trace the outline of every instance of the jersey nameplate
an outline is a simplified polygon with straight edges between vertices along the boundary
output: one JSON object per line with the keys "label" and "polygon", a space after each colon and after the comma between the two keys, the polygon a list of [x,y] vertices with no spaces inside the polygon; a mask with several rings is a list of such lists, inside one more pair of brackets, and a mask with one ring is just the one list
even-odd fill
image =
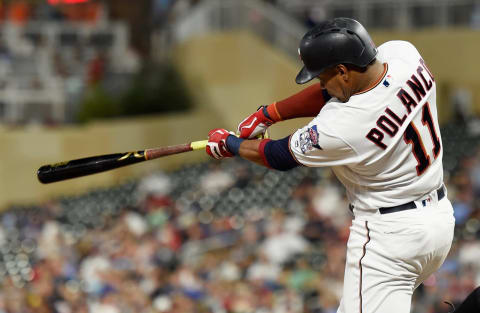
{"label": "jersey nameplate", "polygon": [[[410,79],[404,83],[410,88],[402,88],[398,91],[397,96],[405,108],[406,113],[401,117],[389,108],[385,108],[385,114],[383,114],[377,119],[376,123],[377,127],[373,127],[365,137],[384,151],[388,146],[383,142],[386,133],[389,137],[394,137],[397,133],[399,129],[403,124],[407,117],[412,111],[425,96],[427,92],[431,89],[435,80],[432,74],[426,65],[423,59],[419,59],[419,65],[414,74],[412,74]],[[425,72],[427,73],[427,77],[425,76]]]}

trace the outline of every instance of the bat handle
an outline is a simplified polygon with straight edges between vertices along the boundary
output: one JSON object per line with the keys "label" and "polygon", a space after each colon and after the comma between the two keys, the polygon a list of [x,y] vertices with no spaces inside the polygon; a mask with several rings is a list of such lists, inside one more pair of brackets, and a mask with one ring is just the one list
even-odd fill
{"label": "bat handle", "polygon": [[208,140],[203,140],[201,141],[195,141],[190,143],[190,148],[191,146],[192,150],[200,150],[205,149],[206,145],[207,147]]}
{"label": "bat handle", "polygon": [[[207,147],[208,140],[203,140],[201,141],[195,141],[190,143],[190,148],[191,146],[192,150],[200,150],[205,149],[206,145]],[[270,138],[270,137],[267,130],[263,136],[261,135],[258,136],[257,139],[266,139]],[[239,135],[240,134],[235,135],[238,137]]]}
{"label": "bat handle", "polygon": [[145,160],[150,160],[169,155],[181,153],[196,150],[206,149],[205,148],[209,140],[203,140],[201,141],[194,141],[194,142],[177,145],[150,149],[145,150]]}
{"label": "bat handle", "polygon": [[[145,150],[145,160],[149,160],[158,158],[163,156],[185,152],[205,149],[208,143],[208,140],[202,140],[200,141],[194,141],[190,143],[181,144],[181,145],[170,146]],[[257,138],[268,138],[268,133],[265,133],[265,136],[260,136]]]}

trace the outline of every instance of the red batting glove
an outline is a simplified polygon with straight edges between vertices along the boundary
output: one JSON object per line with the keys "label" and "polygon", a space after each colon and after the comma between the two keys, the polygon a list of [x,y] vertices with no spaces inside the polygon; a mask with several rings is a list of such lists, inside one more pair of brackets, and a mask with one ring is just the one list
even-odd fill
{"label": "red batting glove", "polygon": [[264,113],[264,108],[262,105],[256,112],[252,114],[241,122],[238,127],[239,138],[250,139],[256,138],[260,135],[264,135],[268,127],[276,122],[267,117]]}
{"label": "red batting glove", "polygon": [[229,151],[227,147],[226,142],[227,137],[233,134],[223,129],[218,128],[210,131],[208,135],[209,139],[206,147],[206,151],[208,155],[216,159],[220,159],[228,157],[233,157],[234,155]]}

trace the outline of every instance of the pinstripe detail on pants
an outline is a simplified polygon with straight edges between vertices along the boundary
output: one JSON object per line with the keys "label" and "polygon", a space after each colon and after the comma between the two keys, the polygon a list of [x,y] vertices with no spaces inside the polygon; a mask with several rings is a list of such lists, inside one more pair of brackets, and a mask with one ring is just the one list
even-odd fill
{"label": "pinstripe detail on pants", "polygon": [[360,298],[359,305],[359,312],[362,313],[362,277],[363,271],[362,264],[362,260],[364,257],[366,253],[366,246],[370,241],[370,231],[368,227],[368,221],[365,221],[365,227],[367,231],[367,240],[363,246],[363,253],[359,261],[360,276],[359,283],[359,300]]}

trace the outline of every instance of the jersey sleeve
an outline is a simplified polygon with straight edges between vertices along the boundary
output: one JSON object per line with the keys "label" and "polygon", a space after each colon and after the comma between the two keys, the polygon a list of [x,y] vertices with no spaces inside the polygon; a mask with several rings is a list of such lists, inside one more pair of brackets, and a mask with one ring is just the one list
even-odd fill
{"label": "jersey sleeve", "polygon": [[296,131],[290,138],[289,148],[291,153],[298,163],[311,167],[338,166],[351,164],[357,162],[357,154],[350,145],[330,128],[322,123],[317,117],[306,126]]}

